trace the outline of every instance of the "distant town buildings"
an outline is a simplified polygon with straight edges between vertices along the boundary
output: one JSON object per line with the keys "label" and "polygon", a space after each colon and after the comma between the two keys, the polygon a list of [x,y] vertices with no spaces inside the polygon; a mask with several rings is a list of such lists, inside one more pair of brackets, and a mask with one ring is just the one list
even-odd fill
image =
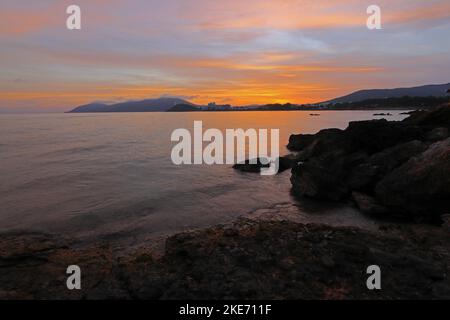
{"label": "distant town buildings", "polygon": [[204,111],[225,111],[232,110],[232,106],[228,104],[224,105],[218,105],[214,102],[210,102],[207,106],[201,108],[203,112]]}

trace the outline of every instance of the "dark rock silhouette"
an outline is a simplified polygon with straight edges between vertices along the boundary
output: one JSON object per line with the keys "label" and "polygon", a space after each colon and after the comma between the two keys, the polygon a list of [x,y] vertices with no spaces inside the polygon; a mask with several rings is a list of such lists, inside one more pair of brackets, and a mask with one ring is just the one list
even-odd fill
{"label": "dark rock silhouette", "polygon": [[[266,168],[270,167],[269,160],[262,158],[259,158],[251,160],[248,159],[243,162],[233,165],[234,170],[235,169],[243,172],[260,173],[262,168]],[[288,155],[289,156],[279,157],[278,162],[279,166],[278,173],[281,173],[291,168],[295,165],[296,161],[295,157]]]}
{"label": "dark rock silhouette", "polygon": [[436,220],[442,215],[448,213],[450,206],[450,138],[434,143],[424,152],[417,156],[412,158],[385,176],[375,187],[375,193],[376,197],[379,201],[393,210],[404,213],[406,215],[410,215],[418,220]]}
{"label": "dark rock silhouette", "polygon": [[450,106],[443,106],[431,111],[414,112],[410,117],[401,122],[390,122],[384,119],[380,120],[351,122],[346,130],[331,129],[323,130],[315,135],[292,135],[287,148],[297,152],[296,156],[299,163],[293,167],[291,180],[294,194],[320,199],[339,201],[352,198],[363,211],[398,215],[421,221],[438,221],[441,215],[448,213],[450,206],[450,144],[448,139],[450,124]]}

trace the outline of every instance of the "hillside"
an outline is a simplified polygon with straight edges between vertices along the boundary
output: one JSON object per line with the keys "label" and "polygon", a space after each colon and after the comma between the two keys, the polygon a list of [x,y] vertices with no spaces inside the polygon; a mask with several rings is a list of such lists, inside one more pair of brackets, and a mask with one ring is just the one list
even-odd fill
{"label": "hillside", "polygon": [[194,105],[188,104],[177,104],[166,111],[169,112],[191,112],[200,111],[202,110],[198,107]]}
{"label": "hillside", "polygon": [[372,99],[398,98],[407,96],[412,97],[443,97],[447,95],[447,92],[450,88],[450,83],[445,84],[435,85],[429,85],[414,87],[407,88],[385,89],[376,89],[362,90],[340,97],[327,101],[320,103],[323,104],[349,103]]}
{"label": "hillside", "polygon": [[175,106],[181,104],[188,105],[192,105],[191,103],[179,98],[171,98],[148,99],[140,101],[130,101],[114,104],[109,105],[100,103],[93,103],[85,105],[80,106],[70,111],[70,113],[84,113],[107,112],[162,112],[166,111]]}

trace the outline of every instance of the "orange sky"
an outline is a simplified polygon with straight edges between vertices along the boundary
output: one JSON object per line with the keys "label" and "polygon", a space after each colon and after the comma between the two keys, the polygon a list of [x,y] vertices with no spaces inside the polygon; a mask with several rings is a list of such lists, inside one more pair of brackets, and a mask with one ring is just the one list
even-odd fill
{"label": "orange sky", "polygon": [[65,28],[66,8],[72,2],[43,0],[22,4],[12,0],[3,0],[0,6],[0,68],[0,111],[42,110],[63,111],[75,106],[94,101],[112,102],[157,97],[164,95],[183,97],[195,103],[204,104],[213,101],[236,105],[261,104],[278,102],[307,103],[323,101],[358,89],[392,87],[447,82],[450,65],[450,45],[447,40],[450,29],[450,1],[418,1],[414,0],[378,1],[382,11],[383,29],[370,31],[366,27],[368,2],[359,0],[330,0],[326,1],[298,0],[254,0],[242,1],[170,0],[166,1],[144,0],[119,1],[115,0],[80,0],[76,2],[82,8],[82,31],[70,31]]}

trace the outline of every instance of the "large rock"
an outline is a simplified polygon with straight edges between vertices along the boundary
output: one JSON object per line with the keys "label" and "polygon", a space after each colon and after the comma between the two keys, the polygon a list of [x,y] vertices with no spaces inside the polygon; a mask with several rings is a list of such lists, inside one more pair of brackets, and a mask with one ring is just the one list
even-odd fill
{"label": "large rock", "polygon": [[335,200],[347,200],[353,195],[353,199],[363,211],[377,213],[384,212],[386,207],[392,215],[400,214],[407,217],[413,217],[420,220],[437,220],[441,214],[450,213],[449,195],[450,183],[448,147],[450,115],[450,106],[444,106],[430,111],[416,112],[407,119],[401,122],[382,120],[351,122],[346,130],[332,129],[323,130],[315,135],[295,135],[290,138],[289,147],[296,151],[297,163],[293,168],[291,180],[294,194],[318,199]]}
{"label": "large rock", "polygon": [[360,152],[365,152],[370,155],[399,144],[415,140],[423,140],[425,135],[425,130],[419,126],[407,124],[400,122],[393,122],[383,119],[377,120],[351,122],[346,130],[334,129],[328,129],[322,130],[315,135],[292,135],[289,141],[288,148],[293,151],[300,151],[300,158],[305,160],[312,157],[344,151],[347,153]]}
{"label": "large rock", "polygon": [[341,184],[339,178],[333,174],[333,171],[328,168],[316,163],[309,162],[296,166],[292,171],[291,182],[295,193],[299,195],[318,199],[333,200],[335,201],[340,200],[347,195],[348,191],[345,185]]}
{"label": "large rock", "polygon": [[384,150],[371,156],[367,161],[353,169],[350,174],[348,181],[349,188],[353,190],[361,190],[372,193],[374,187],[385,175],[408,160],[412,157],[426,150],[426,144],[417,140],[407,142]]}
{"label": "large rock", "polygon": [[309,134],[300,134],[296,135],[291,135],[289,139],[289,142],[287,146],[288,149],[294,151],[302,151],[312,143],[316,137],[315,135]]}
{"label": "large rock", "polygon": [[350,123],[348,128],[344,131],[346,144],[346,149],[350,152],[361,151],[363,150],[369,154],[373,154],[402,143],[414,140],[422,140],[424,135],[424,130],[418,126],[406,125],[400,122],[390,122],[384,119],[378,120],[352,122]]}
{"label": "large rock", "polygon": [[297,164],[292,170],[291,182],[293,186],[293,190],[297,195],[320,199],[337,201],[341,200],[349,195],[349,189],[345,182],[345,178],[351,170],[351,168],[355,167],[366,159],[366,154],[356,153],[348,155],[343,154],[330,157],[318,158]]}
{"label": "large rock", "polygon": [[432,142],[436,142],[447,138],[448,136],[449,138],[449,129],[444,127],[438,127],[429,131],[426,135],[426,140]]}
{"label": "large rock", "polygon": [[411,159],[401,166],[385,176],[377,185],[375,190],[377,199],[384,205],[395,211],[400,212],[420,220],[438,220],[441,215],[449,213],[450,209],[450,138],[431,145],[425,152]]}
{"label": "large rock", "polygon": [[404,123],[417,125],[424,126],[439,127],[443,127],[450,128],[450,105],[445,105],[430,111],[421,111],[413,113],[411,116],[403,121]]}

